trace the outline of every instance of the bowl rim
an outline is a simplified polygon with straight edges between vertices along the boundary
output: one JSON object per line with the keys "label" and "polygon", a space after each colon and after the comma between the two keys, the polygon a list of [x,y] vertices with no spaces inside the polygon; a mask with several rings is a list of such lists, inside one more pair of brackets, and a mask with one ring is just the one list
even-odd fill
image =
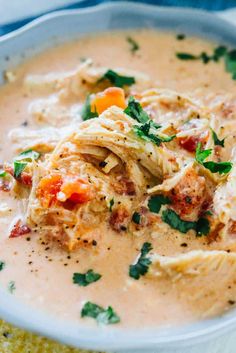
{"label": "bowl rim", "polygon": [[[43,313],[34,308],[33,309],[0,288],[0,316],[5,320],[17,326],[63,343],[80,348],[100,350],[119,350],[143,348],[150,349],[162,347],[176,347],[176,344],[185,346],[192,345],[199,342],[204,342],[230,332],[236,327],[236,315],[226,314],[222,316],[182,326],[178,328],[169,327],[163,328],[156,328],[132,329],[113,327],[96,327],[76,324],[57,319],[49,314]],[[56,19],[71,16],[81,16],[88,15],[92,13],[100,13],[106,10],[111,11],[124,10],[128,9],[137,12],[144,12],[147,16],[151,12],[167,15],[193,17],[200,16],[202,21],[211,21],[213,29],[219,26],[226,29],[228,32],[235,31],[235,26],[227,21],[213,14],[206,11],[193,9],[172,7],[170,8],[147,4],[124,1],[118,2],[109,2],[81,9],[55,11],[49,14],[44,15],[36,19],[17,30],[0,37],[0,48],[3,43],[7,43],[36,27],[41,27],[47,22]],[[234,36],[236,43],[236,33]]]}

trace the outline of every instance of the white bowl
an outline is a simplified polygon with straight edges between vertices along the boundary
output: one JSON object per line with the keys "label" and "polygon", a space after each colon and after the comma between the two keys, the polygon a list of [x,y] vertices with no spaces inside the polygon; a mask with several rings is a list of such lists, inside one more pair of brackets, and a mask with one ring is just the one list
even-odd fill
{"label": "white bowl", "polygon": [[[17,64],[25,58],[56,44],[91,32],[95,32],[118,29],[139,28],[151,28],[155,27],[164,30],[170,30],[181,33],[193,34],[219,42],[231,45],[236,44],[236,32],[234,26],[212,14],[202,11],[186,9],[166,8],[127,2],[109,3],[80,10],[62,11],[43,16],[18,30],[0,38],[0,71],[2,72],[11,66]],[[117,327],[102,327],[92,328],[85,326],[72,324],[38,311],[20,302],[13,296],[0,289],[0,316],[7,321],[15,325],[76,347],[100,350],[128,352],[155,352],[164,353],[177,352],[181,353],[188,352],[194,353],[236,352],[227,348],[227,341],[230,333],[236,328],[236,316],[234,310],[220,317],[174,328],[130,329],[124,329]],[[5,57],[10,57],[10,61],[6,61]],[[2,78],[0,83],[4,83]]]}

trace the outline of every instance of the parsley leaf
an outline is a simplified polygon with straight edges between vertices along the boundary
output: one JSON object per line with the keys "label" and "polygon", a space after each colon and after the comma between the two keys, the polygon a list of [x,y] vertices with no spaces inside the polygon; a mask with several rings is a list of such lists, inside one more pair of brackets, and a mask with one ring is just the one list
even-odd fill
{"label": "parsley leaf", "polygon": [[232,164],[231,162],[216,162],[212,161],[204,162],[205,159],[210,155],[212,151],[211,149],[205,150],[201,150],[201,143],[198,143],[195,157],[198,163],[202,165],[213,173],[226,174],[231,170],[233,165]]}
{"label": "parsley leaf", "polygon": [[137,261],[134,265],[130,265],[129,270],[129,276],[137,280],[142,276],[144,276],[148,271],[149,266],[151,263],[151,262],[150,258],[147,257],[147,254],[152,250],[152,246],[150,243],[146,242],[145,242],[142,247],[140,256],[139,257]]}
{"label": "parsley leaf", "polygon": [[172,203],[171,202],[169,198],[162,195],[153,195],[155,196],[151,196],[148,202],[148,207],[151,212],[155,213],[159,213],[160,210],[162,205],[168,204]]}
{"label": "parsley leaf", "polygon": [[118,74],[114,71],[112,70],[108,70],[103,76],[101,79],[102,80],[106,79],[108,80],[116,87],[130,86],[134,84],[136,82],[134,77],[128,76],[123,76]]}
{"label": "parsley leaf", "polygon": [[224,147],[225,138],[221,140],[219,139],[215,131],[212,129],[212,137],[215,145],[218,145]]}
{"label": "parsley leaf", "polygon": [[203,218],[203,217],[199,219],[196,223],[196,230],[197,236],[206,235],[210,232],[210,224],[207,218]]}
{"label": "parsley leaf", "polygon": [[79,273],[74,273],[73,276],[73,282],[74,284],[78,284],[80,286],[87,286],[92,283],[98,281],[102,276],[98,273],[96,273],[91,269],[84,273],[85,274]]}
{"label": "parsley leaf", "polygon": [[82,109],[81,116],[83,121],[84,121],[98,117],[98,113],[96,112],[92,112],[91,109],[91,98],[89,94],[86,99],[85,103]]}
{"label": "parsley leaf", "polygon": [[2,271],[5,267],[5,262],[1,261],[0,262],[0,271]]}
{"label": "parsley leaf", "polygon": [[132,221],[137,224],[140,224],[141,222],[141,216],[138,212],[134,212],[132,217]]}
{"label": "parsley leaf", "polygon": [[205,218],[201,218],[196,222],[185,221],[181,219],[177,213],[173,210],[172,209],[168,209],[162,212],[162,218],[163,222],[167,223],[170,227],[179,231],[184,234],[191,230],[191,229],[196,231],[197,235],[197,236],[206,235],[208,234],[210,230],[210,226],[209,221]]}
{"label": "parsley leaf", "polygon": [[8,285],[8,290],[12,295],[13,293],[16,289],[15,282],[14,281],[10,281]]}
{"label": "parsley leaf", "polygon": [[113,208],[115,201],[114,203],[114,198],[112,198],[109,203],[109,211],[112,212],[112,208]]}
{"label": "parsley leaf", "polygon": [[148,115],[143,109],[141,105],[138,101],[135,100],[133,96],[130,96],[128,101],[128,105],[126,109],[125,108],[124,113],[128,115],[132,118],[136,120],[140,123],[145,123],[149,121],[149,117]]}
{"label": "parsley leaf", "polygon": [[212,58],[214,61],[218,62],[220,58],[222,58],[227,52],[227,48],[224,46],[219,46],[215,48],[214,51]]}
{"label": "parsley leaf", "polygon": [[96,319],[97,322],[101,324],[112,324],[119,323],[120,319],[111,306],[110,306],[106,309],[94,303],[90,302],[86,302],[81,311],[81,317],[90,317]]}
{"label": "parsley leaf", "polygon": [[126,39],[127,41],[130,45],[130,49],[132,53],[134,53],[140,49],[139,44],[131,37],[127,37]]}
{"label": "parsley leaf", "polygon": [[234,49],[235,50],[228,51],[226,55],[225,56],[225,65],[226,71],[232,74],[232,78],[235,79],[234,77],[236,73],[236,50]]}
{"label": "parsley leaf", "polygon": [[141,126],[135,125],[133,126],[133,130],[137,136],[144,140],[152,142],[158,146],[163,142],[168,142],[172,141],[175,137],[177,135],[167,136],[163,137],[165,136],[156,135],[155,133],[151,132],[150,131],[151,129],[155,131],[153,132],[156,132],[156,130],[154,130],[153,125],[151,120],[150,119],[147,123],[140,125]]}
{"label": "parsley leaf", "polygon": [[24,151],[14,158],[14,176],[15,178],[19,178],[21,174],[29,162],[36,160],[40,157],[40,153],[37,152],[31,149]]}
{"label": "parsley leaf", "polygon": [[181,52],[177,52],[176,55],[177,58],[181,60],[197,60],[198,58],[199,57],[188,53]]}
{"label": "parsley leaf", "polygon": [[0,177],[2,178],[6,176],[7,175],[6,171],[5,171],[1,169],[0,170]]}
{"label": "parsley leaf", "polygon": [[194,222],[186,221],[182,220],[179,216],[174,210],[168,209],[162,212],[162,221],[170,225],[170,227],[179,231],[182,233],[187,233],[190,229],[194,229],[194,231],[196,227],[196,223]]}
{"label": "parsley leaf", "polygon": [[186,36],[185,34],[180,34],[182,33],[176,35],[176,37],[177,40],[183,40],[187,37]]}
{"label": "parsley leaf", "polygon": [[19,178],[21,174],[27,165],[27,163],[26,162],[14,161],[14,176],[15,178]]}
{"label": "parsley leaf", "polygon": [[21,153],[16,157],[15,157],[14,161],[24,161],[31,162],[32,160],[36,160],[40,157],[40,153],[37,152],[31,149],[27,150]]}

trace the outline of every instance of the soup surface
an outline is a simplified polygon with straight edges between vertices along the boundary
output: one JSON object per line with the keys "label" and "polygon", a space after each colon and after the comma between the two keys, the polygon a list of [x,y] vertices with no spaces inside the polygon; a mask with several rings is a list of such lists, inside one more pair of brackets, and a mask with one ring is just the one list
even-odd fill
{"label": "soup surface", "polygon": [[16,69],[6,72],[7,83],[0,89],[0,119],[1,123],[0,162],[0,285],[21,300],[66,320],[90,323],[114,324],[125,326],[144,326],[178,324],[220,314],[232,307],[236,298],[236,178],[235,151],[236,125],[235,121],[236,87],[233,69],[234,55],[228,48],[196,38],[147,30],[133,32],[107,33],[96,36],[89,36],[49,50],[26,62]]}

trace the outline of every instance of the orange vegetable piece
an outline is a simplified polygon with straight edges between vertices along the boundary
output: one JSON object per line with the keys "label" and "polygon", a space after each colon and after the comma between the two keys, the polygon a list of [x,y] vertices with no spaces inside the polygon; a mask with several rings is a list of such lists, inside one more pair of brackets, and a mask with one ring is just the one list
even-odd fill
{"label": "orange vegetable piece", "polygon": [[91,111],[93,112],[97,112],[99,115],[104,111],[110,107],[114,105],[116,106],[124,109],[126,106],[124,90],[122,88],[114,87],[109,87],[102,92],[97,94],[91,103]]}
{"label": "orange vegetable piece", "polygon": [[53,205],[57,200],[57,195],[61,188],[63,181],[61,175],[57,174],[52,174],[42,178],[39,183],[37,188],[36,195],[41,201],[42,205],[45,207],[49,207]]}
{"label": "orange vegetable piece", "polygon": [[[92,199],[93,195],[91,188],[91,186],[86,180],[73,175],[69,175],[64,178],[60,191],[65,198],[65,200],[69,200],[73,202],[74,203],[84,203]],[[59,198],[60,200],[60,195]]]}

